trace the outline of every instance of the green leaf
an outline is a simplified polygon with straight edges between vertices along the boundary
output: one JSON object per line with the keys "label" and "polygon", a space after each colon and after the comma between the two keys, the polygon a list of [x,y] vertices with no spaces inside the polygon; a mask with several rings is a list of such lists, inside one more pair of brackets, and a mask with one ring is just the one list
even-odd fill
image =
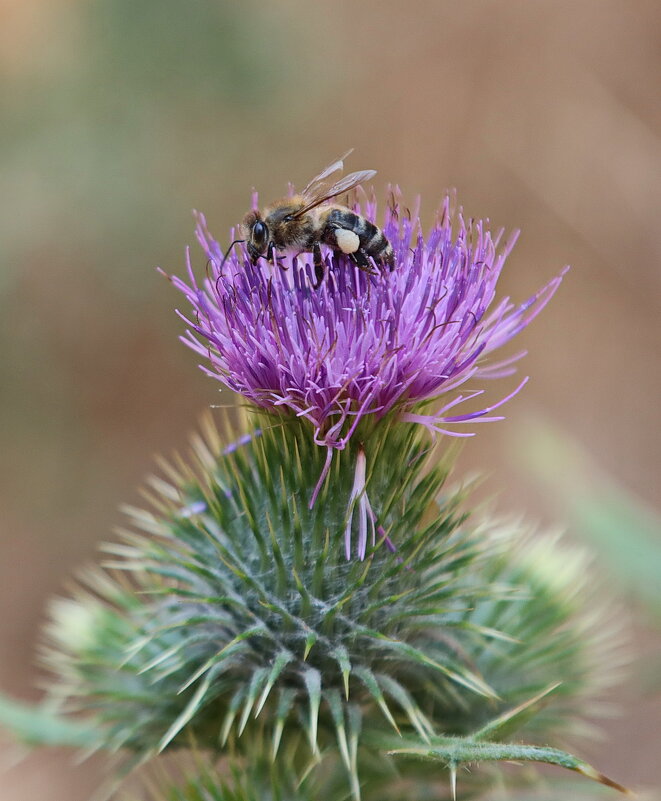
{"label": "green leaf", "polygon": [[[587,763],[567,752],[552,748],[532,745],[484,742],[473,738],[461,738],[439,737],[431,739],[430,743],[392,741],[390,746],[386,745],[385,740],[381,738],[381,747],[390,755],[416,757],[441,763],[444,767],[453,770],[462,765],[486,761],[529,762],[552,764],[575,772],[627,795],[633,795],[628,789],[599,772]],[[379,737],[373,739],[374,744],[378,743]]]}

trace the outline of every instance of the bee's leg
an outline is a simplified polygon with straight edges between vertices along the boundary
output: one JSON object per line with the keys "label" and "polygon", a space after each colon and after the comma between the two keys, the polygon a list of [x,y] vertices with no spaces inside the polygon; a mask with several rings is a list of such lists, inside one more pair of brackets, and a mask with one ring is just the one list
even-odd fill
{"label": "bee's leg", "polygon": [[349,254],[349,257],[359,268],[364,269],[369,267],[369,263],[365,252],[362,248],[358,248],[355,252]]}
{"label": "bee's leg", "polygon": [[277,262],[275,254],[275,245],[273,241],[269,241],[267,249],[266,259],[268,263],[276,266]]}
{"label": "bee's leg", "polygon": [[312,251],[313,253],[313,262],[315,274],[315,282],[312,287],[316,290],[320,286],[324,278],[325,274],[324,264],[322,258],[319,242],[314,242]]}
{"label": "bee's leg", "polygon": [[273,241],[270,241],[267,248],[266,259],[268,263],[278,267],[283,270],[287,270],[289,268],[281,263],[277,256],[277,250],[275,245]]}
{"label": "bee's leg", "polygon": [[372,270],[365,251],[361,248],[348,255],[349,257],[359,269],[371,275],[377,275],[380,274]]}

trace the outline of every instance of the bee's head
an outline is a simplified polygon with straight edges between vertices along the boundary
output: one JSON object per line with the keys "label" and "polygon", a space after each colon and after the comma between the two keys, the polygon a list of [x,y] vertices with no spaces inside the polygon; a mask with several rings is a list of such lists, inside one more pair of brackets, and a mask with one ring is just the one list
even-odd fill
{"label": "bee's head", "polygon": [[244,229],[246,233],[247,250],[254,265],[261,256],[266,253],[270,237],[269,230],[267,225],[256,211],[251,211],[246,217],[243,222]]}

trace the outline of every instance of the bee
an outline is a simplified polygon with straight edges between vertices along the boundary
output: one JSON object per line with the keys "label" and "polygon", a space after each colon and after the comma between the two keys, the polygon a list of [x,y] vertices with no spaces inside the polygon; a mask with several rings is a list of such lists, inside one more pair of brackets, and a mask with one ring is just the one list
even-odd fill
{"label": "bee", "polygon": [[277,261],[276,251],[312,252],[315,275],[315,290],[322,283],[325,274],[320,245],[325,244],[337,252],[347,255],[360,269],[373,274],[368,258],[379,264],[394,268],[394,255],[392,245],[378,227],[346,206],[328,202],[375,176],[376,170],[356,171],[331,184],[328,179],[343,168],[343,160],[353,151],[349,152],[331,164],[308,183],[301,193],[274,202],[261,211],[253,210],[246,214],[242,224],[242,229],[251,261],[254,265],[264,255],[269,262]]}

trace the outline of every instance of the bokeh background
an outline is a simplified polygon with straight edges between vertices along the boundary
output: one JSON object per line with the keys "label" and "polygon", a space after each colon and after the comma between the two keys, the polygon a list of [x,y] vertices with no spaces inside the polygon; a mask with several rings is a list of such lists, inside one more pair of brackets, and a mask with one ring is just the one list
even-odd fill
{"label": "bokeh background", "polygon": [[[507,408],[507,421],[482,428],[461,454],[461,470],[485,472],[498,509],[523,513],[532,521],[567,524],[574,539],[582,538],[576,491],[617,498],[651,531],[661,481],[659,427],[661,254],[661,6],[653,0],[482,0],[360,3],[356,2],[156,0],[0,0],[0,455],[0,689],[22,699],[38,699],[35,645],[46,602],[122,520],[118,503],[139,501],[138,487],[153,465],[153,454],[183,450],[201,412],[211,404],[232,400],[196,368],[196,358],[176,340],[183,326],[172,311],[180,298],[153,267],[182,272],[184,245],[193,242],[191,208],[202,209],[221,242],[247,209],[253,185],[267,200],[283,193],[289,180],[301,186],[331,159],[354,146],[348,169],[377,168],[376,191],[398,182],[410,199],[421,193],[426,220],[446,187],[455,187],[468,214],[524,231],[502,279],[502,291],[522,300],[570,262],[572,269],[554,301],[521,338],[529,353],[522,368],[533,380]],[[581,743],[581,752],[621,781],[643,788],[660,783],[661,702],[641,668],[660,665],[657,616],[630,587],[612,570],[605,547],[600,569],[629,609],[634,670],[621,692],[622,718],[607,722],[604,743]],[[98,783],[99,763],[75,766],[67,752],[39,752],[11,768],[9,748],[0,785],[0,801],[85,801]]]}

